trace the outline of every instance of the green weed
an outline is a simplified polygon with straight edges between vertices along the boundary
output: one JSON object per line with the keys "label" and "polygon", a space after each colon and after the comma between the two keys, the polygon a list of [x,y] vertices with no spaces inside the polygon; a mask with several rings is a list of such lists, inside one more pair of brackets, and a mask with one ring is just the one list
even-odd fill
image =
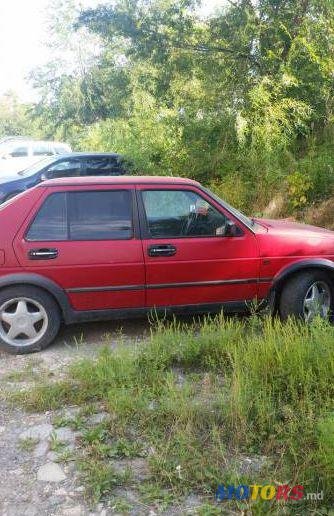
{"label": "green weed", "polygon": [[31,438],[27,437],[29,438],[20,439],[19,444],[19,449],[26,452],[32,452],[35,448],[38,443],[39,443],[39,439],[33,438]]}
{"label": "green weed", "polygon": [[[110,412],[110,419],[83,432],[82,449],[85,459],[82,470],[92,497],[109,496],[117,483],[124,480],[112,470],[112,460],[145,456],[157,489],[171,494],[176,499],[195,491],[207,500],[213,499],[218,483],[245,484],[269,482],[305,485],[305,492],[325,492],[324,508],[333,503],[332,485],[334,472],[333,452],[334,370],[334,327],[322,321],[315,321],[310,327],[290,321],[284,324],[269,318],[229,319],[219,316],[190,326],[175,322],[157,322],[147,343],[133,350],[123,347],[116,351],[104,349],[97,360],[82,360],[70,367],[67,380],[51,386],[45,384],[20,396],[30,408],[46,410],[67,403],[81,405],[99,402]],[[263,459],[263,466],[245,471],[240,465],[242,456]],[[305,510],[305,506],[296,504],[288,508],[291,513]],[[266,506],[256,504],[251,509],[262,514]],[[308,510],[316,506],[308,501]]]}

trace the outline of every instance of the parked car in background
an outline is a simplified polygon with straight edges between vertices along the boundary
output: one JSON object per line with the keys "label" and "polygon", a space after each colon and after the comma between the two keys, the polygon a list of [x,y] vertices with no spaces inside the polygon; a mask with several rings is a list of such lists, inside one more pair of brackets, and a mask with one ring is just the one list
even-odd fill
{"label": "parked car in background", "polygon": [[105,176],[122,175],[127,173],[123,158],[119,154],[105,153],[70,153],[59,156],[53,156],[42,160],[33,166],[14,176],[4,177],[0,177],[0,204],[26,190],[47,179],[51,179],[63,177],[88,176]]}
{"label": "parked car in background", "polygon": [[47,181],[0,206],[0,348],[15,353],[27,353],[45,348],[56,337],[60,324],[114,318],[118,319],[148,313],[151,309],[164,313],[177,312],[186,313],[226,311],[239,312],[249,310],[254,299],[263,304],[267,303],[284,319],[290,316],[310,322],[316,315],[327,319],[333,313],[334,232],[293,222],[250,219],[227,204],[196,182],[181,178],[124,176],[116,177],[55,179]]}
{"label": "parked car in background", "polygon": [[0,177],[2,175],[15,174],[38,162],[44,157],[58,155],[71,152],[71,147],[64,143],[44,141],[31,141],[20,138],[5,140],[0,147]]}
{"label": "parked car in background", "polygon": [[11,142],[17,141],[28,140],[28,138],[23,136],[20,136],[10,135],[8,136],[7,136],[0,138],[0,146],[2,146]]}

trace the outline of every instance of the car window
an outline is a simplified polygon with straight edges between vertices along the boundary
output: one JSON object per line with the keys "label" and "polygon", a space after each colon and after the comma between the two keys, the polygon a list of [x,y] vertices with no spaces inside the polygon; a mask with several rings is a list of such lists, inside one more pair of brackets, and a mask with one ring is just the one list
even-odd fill
{"label": "car window", "polygon": [[67,228],[66,211],[66,193],[57,193],[49,196],[43,204],[28,231],[27,236],[27,240],[38,241],[57,241],[66,240],[68,232]]}
{"label": "car window", "polygon": [[105,175],[107,176],[124,174],[124,170],[116,157],[96,157],[92,158],[87,158],[84,169],[83,174],[89,176],[94,175],[98,176]]}
{"label": "car window", "polygon": [[27,157],[28,155],[28,146],[16,146],[18,147],[14,147],[9,153],[10,156],[14,158],[19,157]]}
{"label": "car window", "polygon": [[33,146],[33,155],[36,156],[49,156],[53,155],[53,153],[49,145],[43,144],[38,144]]}
{"label": "car window", "polygon": [[70,152],[70,151],[69,147],[61,146],[55,146],[54,149],[55,153],[58,154],[64,154]]}
{"label": "car window", "polygon": [[214,193],[210,190],[202,186],[202,189],[220,205],[225,208],[244,224],[249,227],[254,227],[256,226],[256,222],[252,219],[248,217],[234,207],[229,204],[225,201],[224,201]]}
{"label": "car window", "polygon": [[185,190],[148,190],[142,192],[144,205],[149,233],[151,237],[185,237],[208,236],[219,236],[224,235],[227,221],[227,217],[215,208],[203,198],[194,192]]}
{"label": "car window", "polygon": [[133,233],[132,226],[132,214],[131,195],[129,191],[119,191],[87,192],[75,192],[70,195],[69,218],[69,223],[70,239],[75,240],[121,239],[127,239],[131,238]]}
{"label": "car window", "polygon": [[132,201],[131,192],[123,190],[116,190],[112,191],[105,191],[57,193],[49,196],[43,204],[28,231],[26,236],[27,240],[42,241],[65,240],[98,240],[121,239],[130,239],[133,235],[132,210]]}
{"label": "car window", "polygon": [[18,173],[21,176],[30,176],[41,171],[45,169],[47,165],[54,162],[56,158],[54,156],[50,157],[43,158],[37,162],[37,163]]}
{"label": "car window", "polygon": [[69,176],[70,177],[76,176],[80,176],[81,164],[80,160],[76,159],[66,160],[62,161],[50,166],[45,173],[46,177],[50,179],[65,177]]}

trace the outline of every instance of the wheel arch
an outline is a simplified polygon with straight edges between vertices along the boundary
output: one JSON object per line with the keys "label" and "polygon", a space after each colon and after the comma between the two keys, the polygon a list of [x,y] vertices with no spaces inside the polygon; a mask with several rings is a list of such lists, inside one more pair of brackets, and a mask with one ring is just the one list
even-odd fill
{"label": "wheel arch", "polygon": [[334,284],[334,264],[331,260],[325,259],[311,259],[307,260],[304,260],[291,264],[279,272],[274,278],[273,283],[270,294],[272,296],[274,296],[274,308],[276,312],[281,292],[285,285],[291,278],[300,273],[310,271],[319,270],[327,273],[330,278],[332,283]]}
{"label": "wheel arch", "polygon": [[36,287],[45,291],[53,297],[59,307],[61,313],[65,322],[68,323],[71,319],[70,315],[72,311],[68,297],[62,288],[53,281],[38,274],[32,274],[19,273],[15,274],[10,274],[0,278],[0,291],[7,287],[17,286],[20,285]]}

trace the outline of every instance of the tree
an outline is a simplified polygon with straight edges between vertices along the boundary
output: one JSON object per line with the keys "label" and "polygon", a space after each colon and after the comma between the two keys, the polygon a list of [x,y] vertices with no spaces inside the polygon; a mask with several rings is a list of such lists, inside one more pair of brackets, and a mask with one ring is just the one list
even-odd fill
{"label": "tree", "polygon": [[26,135],[32,136],[37,133],[37,128],[32,124],[30,119],[31,113],[31,106],[25,105],[19,102],[15,92],[9,91],[0,97],[0,137],[12,135],[24,136]]}
{"label": "tree", "polygon": [[47,95],[39,106],[40,115],[52,122],[53,131],[62,131],[82,147],[116,150],[134,157],[137,167],[155,173],[187,174],[208,182],[220,180],[233,185],[232,176],[245,186],[261,180],[261,191],[269,192],[289,172],[287,163],[293,163],[295,152],[304,147],[311,135],[323,134],[333,117],[333,44],[334,4],[329,0],[230,0],[221,11],[206,20],[199,17],[196,0],[116,0],[118,1],[79,13],[73,10],[67,38],[83,31],[99,41],[100,52],[80,71],[57,74],[51,69],[44,69],[37,82],[47,85]]}

